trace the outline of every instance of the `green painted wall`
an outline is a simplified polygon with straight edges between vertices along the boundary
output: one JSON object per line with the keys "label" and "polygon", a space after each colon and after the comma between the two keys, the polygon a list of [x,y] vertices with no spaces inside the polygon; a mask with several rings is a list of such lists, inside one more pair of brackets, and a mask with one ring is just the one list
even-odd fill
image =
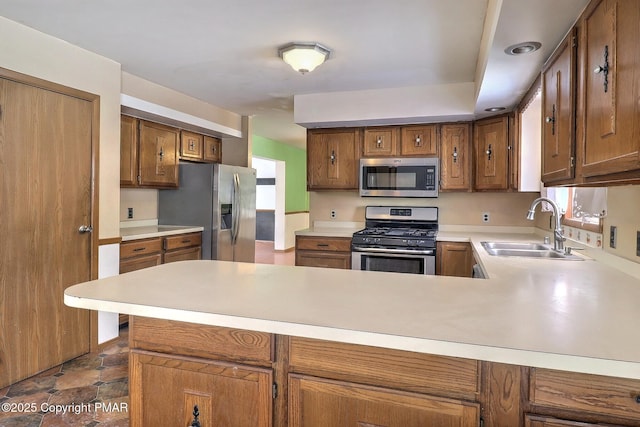
{"label": "green painted wall", "polygon": [[306,151],[296,147],[253,134],[252,149],[253,156],[277,160],[285,161],[285,212],[309,211],[309,194],[306,188]]}

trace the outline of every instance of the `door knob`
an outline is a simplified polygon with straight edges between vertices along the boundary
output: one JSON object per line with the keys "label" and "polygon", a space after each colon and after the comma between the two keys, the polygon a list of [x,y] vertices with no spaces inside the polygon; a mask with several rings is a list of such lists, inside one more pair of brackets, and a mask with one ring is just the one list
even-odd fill
{"label": "door knob", "polygon": [[78,230],[80,234],[81,233],[91,233],[93,230],[92,226],[85,225],[81,225]]}

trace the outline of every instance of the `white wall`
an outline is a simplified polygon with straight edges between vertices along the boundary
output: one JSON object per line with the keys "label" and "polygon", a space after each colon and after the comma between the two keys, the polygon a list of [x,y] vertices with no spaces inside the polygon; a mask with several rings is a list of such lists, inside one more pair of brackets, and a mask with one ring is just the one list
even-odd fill
{"label": "white wall", "polygon": [[121,67],[118,63],[7,19],[0,16],[0,67],[18,72],[94,94],[100,95],[100,125],[99,136],[100,140],[99,163],[99,222],[98,226],[100,238],[119,237],[119,187],[120,141],[120,89]]}

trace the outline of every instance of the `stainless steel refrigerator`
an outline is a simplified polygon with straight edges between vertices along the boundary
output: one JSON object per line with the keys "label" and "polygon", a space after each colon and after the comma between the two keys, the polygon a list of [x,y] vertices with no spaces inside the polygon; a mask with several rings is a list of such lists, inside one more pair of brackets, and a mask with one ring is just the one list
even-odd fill
{"label": "stainless steel refrigerator", "polygon": [[160,190],[158,205],[158,225],[195,225],[204,227],[202,246],[203,259],[255,262],[256,202],[256,170],[249,168],[218,164],[182,163],[179,166],[179,188],[174,190]]}

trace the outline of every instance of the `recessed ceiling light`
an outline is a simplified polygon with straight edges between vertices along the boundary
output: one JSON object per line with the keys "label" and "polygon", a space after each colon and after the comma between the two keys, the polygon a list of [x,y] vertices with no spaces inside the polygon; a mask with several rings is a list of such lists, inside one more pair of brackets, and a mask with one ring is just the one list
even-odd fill
{"label": "recessed ceiling light", "polygon": [[485,111],[490,112],[495,112],[502,111],[506,109],[505,107],[489,107],[491,108],[486,108]]}
{"label": "recessed ceiling light", "polygon": [[509,46],[505,49],[505,53],[509,55],[519,55],[524,54],[531,53],[537,50],[541,47],[541,43],[533,41],[528,41]]}

